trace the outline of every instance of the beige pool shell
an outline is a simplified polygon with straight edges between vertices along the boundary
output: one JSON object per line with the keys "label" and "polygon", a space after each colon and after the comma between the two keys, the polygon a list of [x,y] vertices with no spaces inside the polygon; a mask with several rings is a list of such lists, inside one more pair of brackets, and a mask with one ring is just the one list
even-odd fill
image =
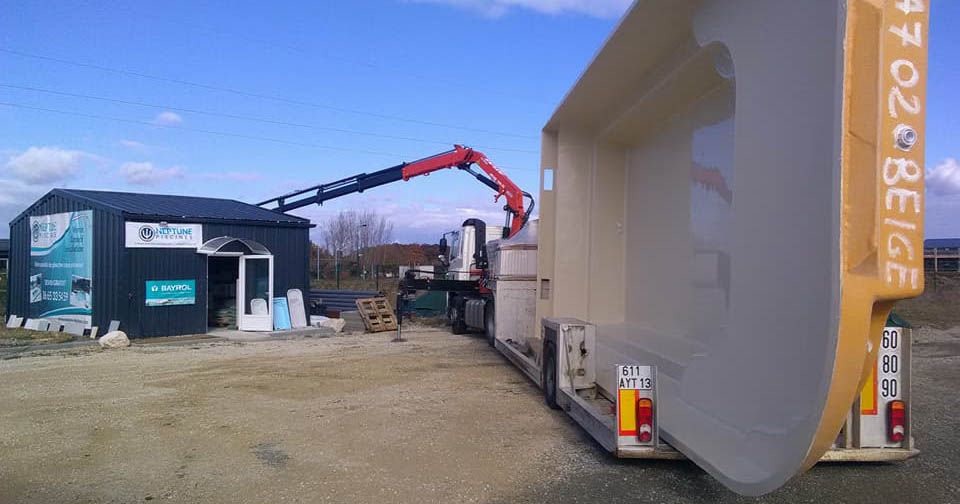
{"label": "beige pool shell", "polygon": [[835,439],[874,357],[883,324],[894,301],[922,292],[924,105],[926,79],[927,1],[641,0],[634,5],[543,129],[537,317],[576,317],[597,325],[598,383],[610,392],[616,364],[655,364],[659,374],[659,420],[664,438],[732,490],[749,496],[771,492],[815,463]]}

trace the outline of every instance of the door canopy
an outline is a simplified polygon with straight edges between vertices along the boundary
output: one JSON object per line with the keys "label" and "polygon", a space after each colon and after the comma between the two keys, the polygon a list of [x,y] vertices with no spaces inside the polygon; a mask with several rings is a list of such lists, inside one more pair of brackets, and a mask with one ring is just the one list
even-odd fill
{"label": "door canopy", "polygon": [[269,249],[260,243],[253,240],[238,238],[227,236],[223,236],[208,240],[198,248],[198,253],[206,255],[213,255],[223,252],[230,252],[234,253],[239,252],[245,255],[272,255]]}

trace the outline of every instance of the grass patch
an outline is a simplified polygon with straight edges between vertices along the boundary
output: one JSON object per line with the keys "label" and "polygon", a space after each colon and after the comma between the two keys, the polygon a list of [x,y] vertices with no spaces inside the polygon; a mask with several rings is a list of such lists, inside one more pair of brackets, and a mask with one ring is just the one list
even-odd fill
{"label": "grass patch", "polygon": [[36,331],[21,329],[14,329],[0,328],[0,346],[16,346],[63,343],[71,341],[74,339],[73,335],[66,333],[56,333]]}

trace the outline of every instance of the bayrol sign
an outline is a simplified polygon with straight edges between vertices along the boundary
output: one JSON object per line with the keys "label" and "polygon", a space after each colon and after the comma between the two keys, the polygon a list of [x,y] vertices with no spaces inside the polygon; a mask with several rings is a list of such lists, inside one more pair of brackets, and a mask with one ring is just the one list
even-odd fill
{"label": "bayrol sign", "polygon": [[126,222],[125,229],[125,247],[130,248],[182,248],[197,249],[203,244],[202,229],[202,224],[156,223]]}
{"label": "bayrol sign", "polygon": [[146,281],[145,286],[145,305],[151,307],[185,305],[193,305],[196,301],[196,280],[185,280]]}

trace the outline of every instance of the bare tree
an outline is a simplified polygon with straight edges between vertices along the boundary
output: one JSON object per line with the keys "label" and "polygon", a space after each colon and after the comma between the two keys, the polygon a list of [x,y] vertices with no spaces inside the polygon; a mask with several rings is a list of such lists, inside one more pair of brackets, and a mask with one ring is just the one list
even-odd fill
{"label": "bare tree", "polygon": [[384,263],[384,252],[381,246],[390,242],[393,237],[393,226],[386,217],[379,214],[372,210],[364,210],[358,214],[359,238],[359,247],[368,254],[367,263],[379,265]]}
{"label": "bare tree", "polygon": [[337,215],[326,220],[321,226],[321,235],[325,246],[331,254],[336,254],[338,250],[344,255],[361,253],[367,250],[370,254],[364,262],[368,264],[382,264],[384,257],[380,246],[390,242],[393,237],[393,226],[386,217],[372,210],[365,209],[361,211],[341,211]]}
{"label": "bare tree", "polygon": [[325,247],[331,254],[335,254],[339,253],[344,254],[353,251],[357,226],[355,212],[346,212],[342,211],[335,216],[329,218],[321,224],[321,236]]}

